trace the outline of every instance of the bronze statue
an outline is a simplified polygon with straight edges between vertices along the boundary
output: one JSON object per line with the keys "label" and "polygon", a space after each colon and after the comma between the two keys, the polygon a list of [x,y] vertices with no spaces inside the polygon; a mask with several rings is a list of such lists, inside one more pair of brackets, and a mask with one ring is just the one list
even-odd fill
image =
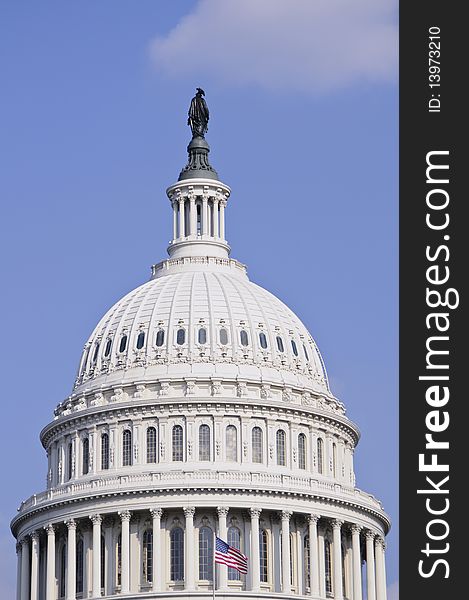
{"label": "bronze statue", "polygon": [[207,132],[208,128],[207,126],[209,118],[209,110],[204,97],[205,93],[203,89],[199,88],[196,88],[196,94],[191,102],[188,114],[189,115],[188,124],[191,128],[193,138],[198,137],[204,138],[204,134]]}

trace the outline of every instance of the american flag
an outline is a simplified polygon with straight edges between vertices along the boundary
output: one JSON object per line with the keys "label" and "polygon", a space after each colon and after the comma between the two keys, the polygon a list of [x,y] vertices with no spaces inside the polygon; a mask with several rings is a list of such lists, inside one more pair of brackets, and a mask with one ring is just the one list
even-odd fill
{"label": "american flag", "polygon": [[217,537],[216,537],[215,560],[216,563],[224,564],[235,569],[244,574],[247,573],[247,567],[248,557],[243,554],[238,550]]}

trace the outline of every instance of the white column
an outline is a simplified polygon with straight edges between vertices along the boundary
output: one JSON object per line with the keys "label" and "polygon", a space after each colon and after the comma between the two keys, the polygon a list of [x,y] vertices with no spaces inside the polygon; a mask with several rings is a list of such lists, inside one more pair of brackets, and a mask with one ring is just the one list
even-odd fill
{"label": "white column", "polygon": [[26,537],[21,540],[22,551],[21,549],[22,557],[21,582],[21,600],[30,600],[30,554],[29,541],[27,537]]}
{"label": "white column", "polygon": [[374,544],[374,534],[370,531],[366,531],[366,558],[367,566],[366,570],[367,576],[367,600],[376,600],[376,590],[375,567]]}
{"label": "white column", "polygon": [[318,596],[320,592],[319,585],[318,535],[317,524],[320,517],[315,514],[308,515],[309,529],[309,553],[310,585],[310,594],[313,596]]}
{"label": "white column", "polygon": [[90,518],[93,524],[93,533],[92,537],[93,541],[92,556],[92,598],[99,598],[101,595],[101,529],[102,517],[98,514],[90,515]]}
{"label": "white column", "polygon": [[213,198],[213,237],[219,237],[219,200],[215,198]]}
{"label": "white column", "polygon": [[178,204],[176,200],[172,200],[171,203],[173,211],[173,239],[174,241],[177,237],[177,210]]}
{"label": "white column", "polygon": [[290,520],[292,512],[284,510],[281,514],[281,516],[282,546],[281,544],[282,554],[282,593],[291,594],[290,560]]}
{"label": "white column", "polygon": [[39,594],[39,533],[35,530],[31,535],[31,568],[30,591],[30,596],[31,600],[38,600]]}
{"label": "white column", "polygon": [[122,564],[121,579],[121,593],[128,593],[130,590],[130,521],[131,515],[130,511],[125,510],[118,513],[121,519],[121,560]]}
{"label": "white column", "polygon": [[190,236],[195,237],[197,233],[197,221],[196,206],[195,201],[196,199],[194,194],[191,194],[189,198],[190,202],[190,210],[189,214],[190,228]]}
{"label": "white column", "polygon": [[114,519],[111,517],[107,517],[103,522],[103,525],[105,556],[104,562],[105,568],[104,578],[105,586],[105,595],[112,595],[114,589],[113,568],[112,564],[114,556],[113,539],[113,527]]}
{"label": "white column", "polygon": [[66,594],[66,600],[74,600],[76,596],[76,523],[74,519],[70,519],[65,522],[68,530],[67,549],[67,571]]}
{"label": "white column", "polygon": [[158,592],[162,590],[162,575],[163,571],[162,568],[161,545],[161,526],[162,508],[155,508],[150,510],[152,518],[153,530],[152,555],[153,559],[152,588],[152,592]]}
{"label": "white column", "polygon": [[254,508],[249,509],[251,520],[251,555],[252,559],[251,570],[251,590],[256,592],[260,590],[260,565],[259,542],[259,519],[262,509]]}
{"label": "white column", "polygon": [[183,238],[185,235],[185,218],[184,203],[184,199],[185,198],[181,197],[178,199],[179,207],[179,238]]}
{"label": "white column", "polygon": [[204,194],[202,198],[202,234],[205,235],[209,235],[208,213],[208,198],[207,194],[204,193]]}
{"label": "white column", "polygon": [[362,586],[361,563],[360,535],[362,528],[360,525],[353,524],[351,527],[352,539],[352,550],[353,572],[353,600],[362,600]]}
{"label": "white column", "polygon": [[16,600],[21,600],[21,569],[22,571],[21,563],[22,555],[21,548],[21,544],[17,542],[16,546],[17,560],[17,584],[16,588],[17,592],[16,596]]}
{"label": "white column", "polygon": [[386,586],[385,565],[384,553],[385,549],[385,541],[381,536],[377,536],[375,540],[376,584],[376,600],[387,600]]}
{"label": "white column", "polygon": [[185,543],[186,550],[185,554],[186,556],[185,567],[185,589],[192,591],[195,589],[195,574],[194,570],[195,564],[195,550],[194,527],[194,521],[195,507],[184,507],[185,523],[185,537],[186,535]]}
{"label": "white column", "polygon": [[[218,534],[221,539],[226,542],[227,540],[227,515],[229,511],[229,507],[219,506],[217,509],[219,528],[219,532]],[[224,565],[220,565],[218,572],[219,577],[218,582],[218,588],[221,590],[226,590],[228,585],[228,568]]]}
{"label": "white column", "polygon": [[52,524],[48,524],[45,528],[47,535],[47,549],[46,572],[46,600],[55,600],[56,583],[55,574],[55,530]]}
{"label": "white column", "polygon": [[226,200],[221,200],[220,203],[220,235],[221,239],[225,240],[225,208],[227,203]]}
{"label": "white column", "polygon": [[335,600],[342,600],[343,596],[343,590],[342,555],[341,532],[341,527],[344,522],[333,518],[332,522],[333,534],[333,587]]}

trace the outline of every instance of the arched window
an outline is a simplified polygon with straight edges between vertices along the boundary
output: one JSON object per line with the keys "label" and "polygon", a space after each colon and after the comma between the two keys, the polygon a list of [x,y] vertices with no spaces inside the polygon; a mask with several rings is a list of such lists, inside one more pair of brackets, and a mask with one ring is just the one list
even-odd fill
{"label": "arched window", "polygon": [[106,432],[101,435],[101,470],[105,470],[109,469],[109,436]]}
{"label": "arched window", "polygon": [[325,570],[325,580],[326,594],[332,594],[332,565],[331,546],[330,542],[327,538],[324,543],[324,548]]}
{"label": "arched window", "polygon": [[89,438],[87,437],[83,439],[82,446],[82,469],[83,475],[84,475],[88,474],[89,470]]}
{"label": "arched window", "polygon": [[318,472],[319,474],[323,474],[324,468],[324,444],[322,438],[318,438],[317,441],[317,454],[318,468]]}
{"label": "arched window", "polygon": [[150,528],[144,531],[143,538],[143,579],[145,583],[151,583],[153,579],[153,532]]}
{"label": "arched window", "polygon": [[225,441],[226,447],[226,460],[232,462],[237,462],[237,430],[235,426],[229,425],[226,429],[226,437]]}
{"label": "arched window", "polygon": [[184,577],[184,533],[181,527],[176,527],[171,530],[170,537],[170,575],[171,581],[183,581]]}
{"label": "arched window", "polygon": [[263,436],[261,428],[256,426],[252,430],[252,463],[263,463]]}
{"label": "arched window", "polygon": [[310,548],[309,535],[305,535],[303,539],[303,550],[304,564],[305,584],[305,588],[311,588],[311,584],[310,561]]}
{"label": "arched window", "polygon": [[176,341],[178,345],[183,345],[185,342],[185,329],[181,328],[177,330]]}
{"label": "arched window", "polygon": [[298,351],[296,343],[294,340],[291,340],[291,342],[292,350],[295,356],[298,356]]}
{"label": "arched window", "polygon": [[72,477],[73,471],[73,463],[74,459],[73,452],[73,445],[71,441],[68,445],[68,463],[67,478],[69,481]]}
{"label": "arched window", "polygon": [[279,336],[277,336],[276,339],[277,345],[277,349],[278,347],[279,352],[283,353],[284,351],[284,346],[282,338]]}
{"label": "arched window", "polygon": [[83,538],[78,538],[76,545],[76,593],[83,593],[84,573],[84,549]]}
{"label": "arched window", "polygon": [[157,331],[156,338],[155,342],[157,347],[159,347],[163,346],[164,342],[165,333],[163,329],[161,329]]}
{"label": "arched window", "polygon": [[104,355],[107,359],[110,355],[112,346],[112,339],[110,338],[108,338],[106,342],[106,344],[104,352]]}
{"label": "arched window", "polygon": [[127,429],[123,431],[122,438],[122,462],[123,466],[132,466],[132,434],[130,430]]}
{"label": "arched window", "polygon": [[204,424],[199,427],[199,461],[210,461],[210,427]]}
{"label": "arched window", "polygon": [[[229,546],[241,551],[241,536],[239,528],[231,526],[228,530],[227,542]],[[238,570],[228,566],[228,580],[235,581],[239,581],[241,578],[240,573]]]}
{"label": "arched window", "polygon": [[260,581],[264,583],[268,583],[268,538],[266,530],[262,529],[259,532],[259,548],[260,570]]}
{"label": "arched window", "polygon": [[175,425],[172,430],[172,461],[183,461],[183,430],[181,425]]}
{"label": "arched window", "polygon": [[146,442],[147,458],[146,456],[147,463],[157,463],[157,447],[156,438],[157,440],[156,431],[156,427],[148,427],[146,434]]}
{"label": "arched window", "polygon": [[306,436],[304,433],[300,433],[298,437],[298,465],[300,469],[306,469]]}
{"label": "arched window", "polygon": [[249,341],[248,340],[248,335],[246,331],[247,330],[241,330],[240,333],[240,342],[242,346],[248,346]]}
{"label": "arched window", "polygon": [[286,435],[284,430],[278,430],[276,434],[276,442],[277,460],[277,464],[281,466],[286,466],[286,454],[285,450],[286,440]]}
{"label": "arched window", "polygon": [[65,597],[66,581],[67,570],[66,566],[67,558],[67,550],[65,542],[61,548],[60,557],[60,569],[59,592],[59,597]]}
{"label": "arched window", "polygon": [[213,580],[213,532],[211,528],[204,526],[199,531],[199,579],[211,581]]}
{"label": "arched window", "polygon": [[101,548],[100,555],[101,566],[100,571],[100,579],[101,577],[100,585],[103,590],[105,586],[105,582],[106,570],[105,572],[106,564],[106,550],[105,537],[106,536],[102,535],[100,544]]}
{"label": "arched window", "polygon": [[228,343],[228,333],[226,329],[225,328],[221,328],[219,332],[219,337],[221,346],[222,345],[227,345]]}
{"label": "arched window", "polygon": [[309,356],[305,345],[303,343],[303,348],[306,361],[309,361]]}
{"label": "arched window", "polygon": [[267,340],[266,336],[264,332],[260,332],[259,334],[259,338],[260,346],[264,349],[268,348],[267,347]]}
{"label": "arched window", "polygon": [[136,345],[137,349],[139,349],[139,350],[143,348],[145,340],[145,334],[142,330],[138,335]]}
{"label": "arched window", "polygon": [[119,352],[122,353],[125,351],[127,344],[127,339],[128,339],[126,334],[125,334],[121,337],[119,347]]}
{"label": "arched window", "polygon": [[92,360],[93,363],[96,363],[98,356],[100,344],[96,342],[95,347]]}
{"label": "arched window", "polygon": [[200,200],[196,205],[196,211],[197,217],[196,221],[197,229],[197,234],[199,237],[202,233],[202,214]]}
{"label": "arched window", "polygon": [[332,457],[333,477],[335,478],[337,475],[337,446],[334,442],[333,444],[332,449]]}
{"label": "arched window", "polygon": [[202,345],[207,343],[207,330],[204,328],[200,328],[198,331],[198,343]]}

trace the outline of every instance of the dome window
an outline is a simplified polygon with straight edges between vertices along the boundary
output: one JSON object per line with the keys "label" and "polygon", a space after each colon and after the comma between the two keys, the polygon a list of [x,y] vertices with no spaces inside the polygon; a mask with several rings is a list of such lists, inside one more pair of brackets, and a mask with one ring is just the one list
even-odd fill
{"label": "dome window", "polygon": [[240,333],[240,342],[242,346],[248,346],[248,335],[246,331],[245,330],[241,330]]}
{"label": "dome window", "polygon": [[181,346],[184,345],[185,341],[185,329],[181,328],[179,329],[178,329],[176,338],[177,344]]}
{"label": "dome window", "polygon": [[266,336],[264,332],[260,332],[259,334],[259,338],[260,346],[264,349],[268,348],[267,347],[267,340]]}
{"label": "dome window", "polygon": [[309,361],[309,356],[305,345],[303,343],[304,356],[305,354],[306,361]]}
{"label": "dome window", "polygon": [[226,329],[225,328],[221,328],[223,329],[220,329],[219,334],[220,343],[223,345],[227,345],[228,343],[228,333]]}
{"label": "dome window", "polygon": [[278,347],[279,352],[283,353],[284,351],[284,346],[282,338],[279,336],[277,336],[276,339],[277,345],[277,349]]}
{"label": "dome window", "polygon": [[110,356],[112,345],[112,340],[113,339],[109,338],[106,343],[105,349],[104,351],[104,355],[106,358]]}
{"label": "dome window", "polygon": [[96,343],[93,355],[93,359],[92,360],[94,364],[97,360],[100,344],[98,343]]}
{"label": "dome window", "polygon": [[291,344],[293,352],[295,356],[298,356],[298,351],[296,343],[294,340],[291,340]]}
{"label": "dome window", "polygon": [[121,338],[119,348],[119,352],[121,352],[121,353],[125,351],[127,346],[127,339],[128,339],[126,334],[124,334]]}
{"label": "dome window", "polygon": [[198,332],[198,340],[199,344],[206,344],[207,340],[207,330],[204,328],[200,328]]}
{"label": "dome window", "polygon": [[163,329],[159,329],[156,335],[156,346],[159,347],[163,346],[164,342],[165,333]]}
{"label": "dome window", "polygon": [[142,332],[140,332],[137,338],[137,341],[136,346],[138,350],[142,349],[144,345],[145,339],[145,334],[142,330]]}

